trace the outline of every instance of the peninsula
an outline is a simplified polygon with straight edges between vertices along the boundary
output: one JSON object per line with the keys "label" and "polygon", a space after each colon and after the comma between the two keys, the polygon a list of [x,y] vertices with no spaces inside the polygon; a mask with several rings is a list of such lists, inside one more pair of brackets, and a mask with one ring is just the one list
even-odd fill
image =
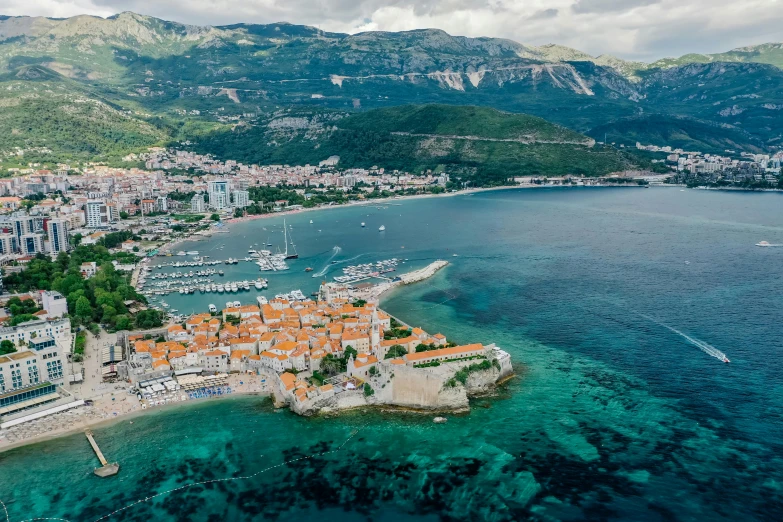
{"label": "peninsula", "polygon": [[380,294],[399,284],[410,284],[431,276],[448,263],[438,260],[424,268],[404,275],[394,281],[357,289],[340,283],[322,283],[316,299],[259,298],[259,304],[224,308],[218,312],[191,315],[183,325],[175,324],[166,328],[165,339],[144,339],[142,335],[130,335],[127,341],[132,344],[128,379],[133,383],[144,408],[187,399],[208,395],[225,393],[229,373],[258,376],[279,407],[285,405],[298,414],[309,415],[368,405],[386,405],[433,411],[465,411],[470,396],[491,391],[497,382],[513,374],[509,353],[492,344],[476,343],[458,346],[439,333],[432,335],[419,328],[403,324],[378,307]]}

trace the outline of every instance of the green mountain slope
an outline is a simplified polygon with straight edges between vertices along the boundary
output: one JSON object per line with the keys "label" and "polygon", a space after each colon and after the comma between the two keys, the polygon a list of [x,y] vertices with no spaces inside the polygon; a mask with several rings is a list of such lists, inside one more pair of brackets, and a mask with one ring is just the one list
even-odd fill
{"label": "green mountain slope", "polygon": [[333,155],[340,156],[340,167],[369,167],[376,166],[418,172],[427,170],[463,173],[481,184],[494,184],[514,176],[580,174],[595,176],[629,168],[634,164],[615,150],[592,148],[593,140],[535,117],[504,113],[488,108],[429,105],[378,109],[344,117],[339,115],[310,119],[285,115],[272,119],[263,126],[237,128],[233,131],[213,134],[196,143],[198,150],[249,163],[315,164]]}
{"label": "green mountain slope", "polygon": [[751,135],[737,128],[727,124],[718,124],[689,118],[656,114],[627,118],[593,128],[588,134],[594,138],[603,141],[605,136],[608,142],[633,147],[637,142],[661,146],[668,145],[688,151],[697,151],[711,153],[722,153],[726,150],[736,150],[742,148],[756,152],[763,150],[763,143]]}
{"label": "green mountain slope", "polygon": [[11,77],[4,77],[0,91],[0,135],[4,137],[0,143],[0,152],[8,153],[18,149],[27,150],[23,159],[36,158],[51,161],[79,159],[116,159],[128,153],[143,150],[150,146],[162,144],[168,140],[167,134],[129,112],[91,95],[87,90],[47,69],[33,66],[22,68]]}
{"label": "green mountain slope", "polygon": [[[580,133],[628,118],[651,113],[687,117],[722,126],[727,124],[741,131],[729,139],[739,150],[772,150],[783,143],[783,70],[778,69],[781,44],[768,44],[705,57],[689,56],[648,65],[605,56],[596,57],[559,45],[530,46],[504,39],[456,37],[435,29],[395,32],[370,32],[351,35],[321,31],[316,28],[282,23],[261,25],[241,24],[219,27],[196,27],[132,13],[123,13],[107,19],[82,16],[59,20],[27,17],[0,17],[0,74],[13,75],[22,68],[36,65],[71,79],[68,88],[119,110],[142,122],[152,122],[172,138],[187,139],[207,128],[233,126],[262,128],[281,108],[311,119],[411,104],[446,104],[456,106],[481,106],[540,117]],[[713,126],[689,126],[689,141],[706,144],[715,140]],[[435,133],[469,135],[474,129],[443,121]],[[378,118],[374,124],[391,124]],[[656,139],[671,133],[652,134]],[[471,115],[453,116],[459,121]],[[494,129],[505,136],[503,126]]]}

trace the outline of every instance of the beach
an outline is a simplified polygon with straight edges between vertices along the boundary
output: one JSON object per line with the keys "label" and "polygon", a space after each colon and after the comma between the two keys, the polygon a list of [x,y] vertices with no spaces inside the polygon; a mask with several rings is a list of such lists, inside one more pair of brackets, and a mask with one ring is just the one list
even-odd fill
{"label": "beach", "polygon": [[194,399],[187,401],[177,402],[151,407],[144,407],[134,394],[129,394],[120,386],[116,386],[112,392],[107,393],[85,405],[11,427],[0,432],[0,453],[18,447],[68,435],[101,425],[106,425],[163,409],[195,402],[211,401],[234,396],[253,395],[266,396],[270,394],[269,388],[260,382],[261,376],[249,374],[233,374],[228,376],[232,393],[224,396],[205,399]]}

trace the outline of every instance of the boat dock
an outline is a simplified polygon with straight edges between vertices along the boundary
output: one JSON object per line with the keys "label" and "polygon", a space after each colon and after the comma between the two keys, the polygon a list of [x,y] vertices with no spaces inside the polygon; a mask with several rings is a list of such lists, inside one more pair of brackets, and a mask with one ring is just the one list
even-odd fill
{"label": "boat dock", "polygon": [[109,464],[105,458],[93,437],[93,434],[91,430],[86,430],[85,434],[96,455],[102,466],[94,469],[94,474],[99,477],[103,478],[117,474],[119,470],[119,464],[115,463]]}

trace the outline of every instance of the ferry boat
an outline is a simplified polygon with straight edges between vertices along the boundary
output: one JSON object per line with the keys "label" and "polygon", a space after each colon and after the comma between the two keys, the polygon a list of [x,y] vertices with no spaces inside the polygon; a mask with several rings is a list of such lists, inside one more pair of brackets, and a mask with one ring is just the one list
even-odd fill
{"label": "ferry boat", "polygon": [[382,224],[379,228],[379,231],[385,231],[386,227],[383,225]]}
{"label": "ferry boat", "polygon": [[210,303],[208,308],[210,313],[216,313],[217,311],[217,309],[215,305]]}

